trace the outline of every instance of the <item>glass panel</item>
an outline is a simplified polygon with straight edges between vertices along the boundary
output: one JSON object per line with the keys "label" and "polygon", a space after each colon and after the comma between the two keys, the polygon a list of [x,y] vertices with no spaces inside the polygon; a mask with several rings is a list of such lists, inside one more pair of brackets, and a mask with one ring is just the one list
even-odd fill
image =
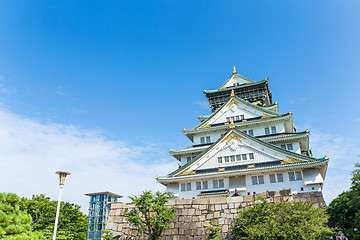
{"label": "glass panel", "polygon": [[254,136],[253,130],[248,130],[248,134],[251,136]]}
{"label": "glass panel", "polygon": [[240,119],[239,115],[238,117],[237,115],[235,118],[236,121],[239,121]]}
{"label": "glass panel", "polygon": [[249,153],[249,157],[250,159],[254,159],[254,154],[253,153]]}
{"label": "glass panel", "polygon": [[232,162],[236,161],[235,160],[235,156],[233,155],[234,156],[230,156],[231,163]]}
{"label": "glass panel", "polygon": [[181,183],[181,191],[185,191],[185,183]]}
{"label": "glass panel", "polygon": [[286,150],[286,145],[284,144],[285,145],[281,145],[281,148]]}
{"label": "glass panel", "polygon": [[203,181],[203,189],[208,189],[208,182],[207,181]]}
{"label": "glass panel", "polygon": [[227,122],[230,122],[230,117],[226,117]]}
{"label": "glass panel", "polygon": [[219,188],[224,188],[224,180],[222,179],[220,180],[219,181]]}
{"label": "glass panel", "polygon": [[270,174],[269,176],[270,180],[270,183],[276,183],[275,174]]}
{"label": "glass panel", "polygon": [[280,174],[277,174],[277,181],[279,182],[283,182],[283,177],[282,173],[278,173]]}
{"label": "glass panel", "polygon": [[218,163],[222,163],[222,157],[218,157]]}
{"label": "glass panel", "polygon": [[241,161],[241,155],[236,155],[236,159],[237,161]]}
{"label": "glass panel", "polygon": [[258,183],[260,184],[264,184],[264,176],[262,175],[260,176],[258,176]]}
{"label": "glass panel", "polygon": [[191,191],[191,183],[186,183],[186,189],[187,191]]}
{"label": "glass panel", "polygon": [[242,121],[243,119],[244,121],[244,115],[240,115]]}
{"label": "glass panel", "polygon": [[257,179],[257,177],[256,176],[252,176],[252,183],[253,185],[257,185],[258,184]]}
{"label": "glass panel", "polygon": [[299,172],[296,172],[296,180],[302,180],[302,176],[301,171],[297,171]]}
{"label": "glass panel", "polygon": [[268,127],[266,127],[265,130],[265,135],[269,135],[270,133],[270,131]]}
{"label": "glass panel", "polygon": [[291,144],[287,144],[287,149],[289,150],[293,150],[293,145]]}
{"label": "glass panel", "polygon": [[201,182],[196,182],[196,190],[201,190]]}
{"label": "glass panel", "polygon": [[232,121],[235,121],[235,117],[233,115],[231,118]]}
{"label": "glass panel", "polygon": [[206,139],[206,143],[210,143],[210,136],[207,136]]}
{"label": "glass panel", "polygon": [[191,157],[187,157],[187,162],[190,162],[191,161]]}
{"label": "glass panel", "polygon": [[247,160],[247,155],[246,154],[242,154],[242,158],[243,160]]}
{"label": "glass panel", "polygon": [[218,181],[217,180],[213,180],[213,188],[218,188]]}
{"label": "glass panel", "polygon": [[291,181],[295,181],[295,176],[294,172],[290,172],[288,173],[289,177],[290,182]]}
{"label": "glass panel", "polygon": [[272,126],[271,129],[271,133],[274,134],[276,133],[276,126]]}
{"label": "glass panel", "polygon": [[226,156],[225,158],[224,156],[225,162],[229,162],[229,156]]}
{"label": "glass panel", "polygon": [[200,138],[201,144],[205,143],[205,138],[203,137]]}

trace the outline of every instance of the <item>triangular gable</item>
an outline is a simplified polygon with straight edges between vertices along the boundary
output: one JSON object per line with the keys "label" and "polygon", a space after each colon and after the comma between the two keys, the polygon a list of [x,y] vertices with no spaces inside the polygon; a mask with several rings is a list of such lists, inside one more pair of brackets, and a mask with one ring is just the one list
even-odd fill
{"label": "triangular gable", "polygon": [[[193,160],[172,173],[168,176],[179,176],[195,174],[197,170],[213,169],[215,165],[218,167],[220,172],[224,166],[224,168],[234,166],[244,165],[249,169],[253,168],[256,164],[270,162],[278,162],[282,164],[288,164],[306,162],[313,162],[321,160],[313,158],[303,155],[288,151],[257,139],[235,129],[231,129],[221,138],[200,154]],[[254,153],[254,160],[250,159],[246,161],[240,161],[230,162],[227,164],[218,165],[218,157],[229,156],[234,155],[245,154],[248,153]]]}
{"label": "triangular gable", "polygon": [[238,116],[244,115],[245,119],[260,117],[266,118],[271,117],[281,116],[283,115],[266,109],[248,102],[236,96],[233,96],[224,104],[219,108],[205,120],[202,121],[200,125],[199,125],[194,129],[199,129],[206,128],[214,124],[223,123],[227,121],[227,117]]}
{"label": "triangular gable", "polygon": [[221,86],[220,87],[218,90],[221,90],[227,88],[241,85],[250,83],[254,83],[256,82],[252,80],[242,76],[237,73],[233,73],[231,77]]}

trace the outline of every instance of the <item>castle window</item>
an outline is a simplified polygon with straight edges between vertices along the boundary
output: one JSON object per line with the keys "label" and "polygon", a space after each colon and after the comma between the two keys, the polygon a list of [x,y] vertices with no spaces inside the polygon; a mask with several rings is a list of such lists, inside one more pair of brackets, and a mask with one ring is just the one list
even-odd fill
{"label": "castle window", "polygon": [[230,122],[230,117],[226,117],[226,121],[229,122]]}
{"label": "castle window", "polygon": [[185,183],[181,183],[181,191],[185,191],[186,187],[186,184]]}
{"label": "castle window", "polygon": [[270,134],[270,130],[269,127],[266,127],[265,130],[265,135],[269,135]]}
{"label": "castle window", "polygon": [[264,184],[264,176],[262,175],[258,175],[260,176],[252,176],[252,183],[253,185]]}
{"label": "castle window", "polygon": [[242,160],[247,160],[247,158],[246,154],[242,154]]}
{"label": "castle window", "polygon": [[229,162],[229,156],[225,156],[225,158],[224,156],[225,162]]}
{"label": "castle window", "polygon": [[301,171],[297,171],[299,172],[290,172],[288,173],[289,177],[289,180],[292,181],[297,181],[302,180],[302,176]]}
{"label": "castle window", "polygon": [[280,174],[276,174],[275,176],[275,174],[271,174],[269,175],[270,181],[270,183],[283,182],[283,176],[280,172]]}
{"label": "castle window", "polygon": [[210,143],[210,136],[206,136],[206,143]]}
{"label": "castle window", "polygon": [[191,183],[186,183],[186,191],[191,191]]}
{"label": "castle window", "polygon": [[282,147],[281,148],[286,150],[286,145],[284,144],[280,146]]}
{"label": "castle window", "polygon": [[218,157],[218,163],[222,163],[222,157]]}
{"label": "castle window", "polygon": [[240,117],[239,116],[235,116],[235,120],[238,121],[240,120]]}
{"label": "castle window", "polygon": [[241,120],[242,120],[246,119],[244,117],[244,115],[240,115]]}
{"label": "castle window", "polygon": [[270,183],[276,183],[276,181],[275,174],[271,174],[269,175],[270,181]]}
{"label": "castle window", "polygon": [[201,182],[196,182],[196,190],[201,190]]}
{"label": "castle window", "polygon": [[208,182],[207,181],[203,181],[202,183],[203,189],[208,189]]}
{"label": "castle window", "polygon": [[246,134],[247,134],[247,131],[246,130],[242,131]]}
{"label": "castle window", "polygon": [[253,153],[249,153],[249,159],[254,159],[254,154]]}
{"label": "castle window", "polygon": [[237,161],[241,161],[241,155],[236,155],[236,159]]}
{"label": "castle window", "polygon": [[206,138],[202,137],[200,139],[201,144],[204,144],[205,143],[205,139]]}
{"label": "castle window", "polygon": [[254,136],[254,134],[253,130],[248,130],[248,135],[253,136]]}
{"label": "castle window", "polygon": [[187,157],[187,162],[190,162],[192,159],[192,157]]}
{"label": "castle window", "polygon": [[231,163],[232,162],[236,161],[235,160],[235,156],[233,155],[234,156],[230,156]]}
{"label": "castle window", "polygon": [[287,144],[287,149],[289,150],[293,150],[293,145],[291,144]]}
{"label": "castle window", "polygon": [[276,126],[272,126],[271,129],[271,133],[274,134],[278,131],[276,131]]}
{"label": "castle window", "polygon": [[213,180],[213,188],[224,188],[224,180],[222,179],[218,180]]}

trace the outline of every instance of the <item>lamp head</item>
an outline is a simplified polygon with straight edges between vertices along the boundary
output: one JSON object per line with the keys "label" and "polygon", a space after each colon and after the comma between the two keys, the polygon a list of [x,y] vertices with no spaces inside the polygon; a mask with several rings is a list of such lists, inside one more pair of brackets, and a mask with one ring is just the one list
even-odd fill
{"label": "lamp head", "polygon": [[65,182],[65,180],[67,176],[67,175],[71,175],[71,174],[70,172],[58,171],[55,173],[59,175],[59,179],[60,183],[59,181],[60,186],[63,186]]}

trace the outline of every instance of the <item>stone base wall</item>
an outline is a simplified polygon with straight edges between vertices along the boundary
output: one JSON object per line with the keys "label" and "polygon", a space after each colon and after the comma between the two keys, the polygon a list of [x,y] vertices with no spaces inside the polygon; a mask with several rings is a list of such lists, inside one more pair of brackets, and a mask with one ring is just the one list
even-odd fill
{"label": "stone base wall", "polygon": [[[316,207],[324,207],[325,203],[321,192],[317,192],[293,194],[290,189],[288,190],[266,192],[254,195],[249,195],[233,197],[226,197],[174,200],[170,200],[168,205],[177,206],[178,210],[175,220],[171,222],[171,229],[166,229],[161,239],[166,240],[190,240],[205,239],[209,232],[205,226],[211,226],[210,221],[213,218],[212,226],[221,228],[222,239],[231,239],[229,232],[234,218],[237,218],[237,211],[240,206],[245,207],[259,201],[260,198],[263,198],[270,202],[281,202],[285,200],[293,201],[314,202]],[[106,229],[111,230],[114,234],[114,236],[121,235],[121,239],[147,239],[143,236],[137,236],[137,233],[126,220],[125,213],[134,207],[133,204],[125,203],[114,203],[112,204]]]}

